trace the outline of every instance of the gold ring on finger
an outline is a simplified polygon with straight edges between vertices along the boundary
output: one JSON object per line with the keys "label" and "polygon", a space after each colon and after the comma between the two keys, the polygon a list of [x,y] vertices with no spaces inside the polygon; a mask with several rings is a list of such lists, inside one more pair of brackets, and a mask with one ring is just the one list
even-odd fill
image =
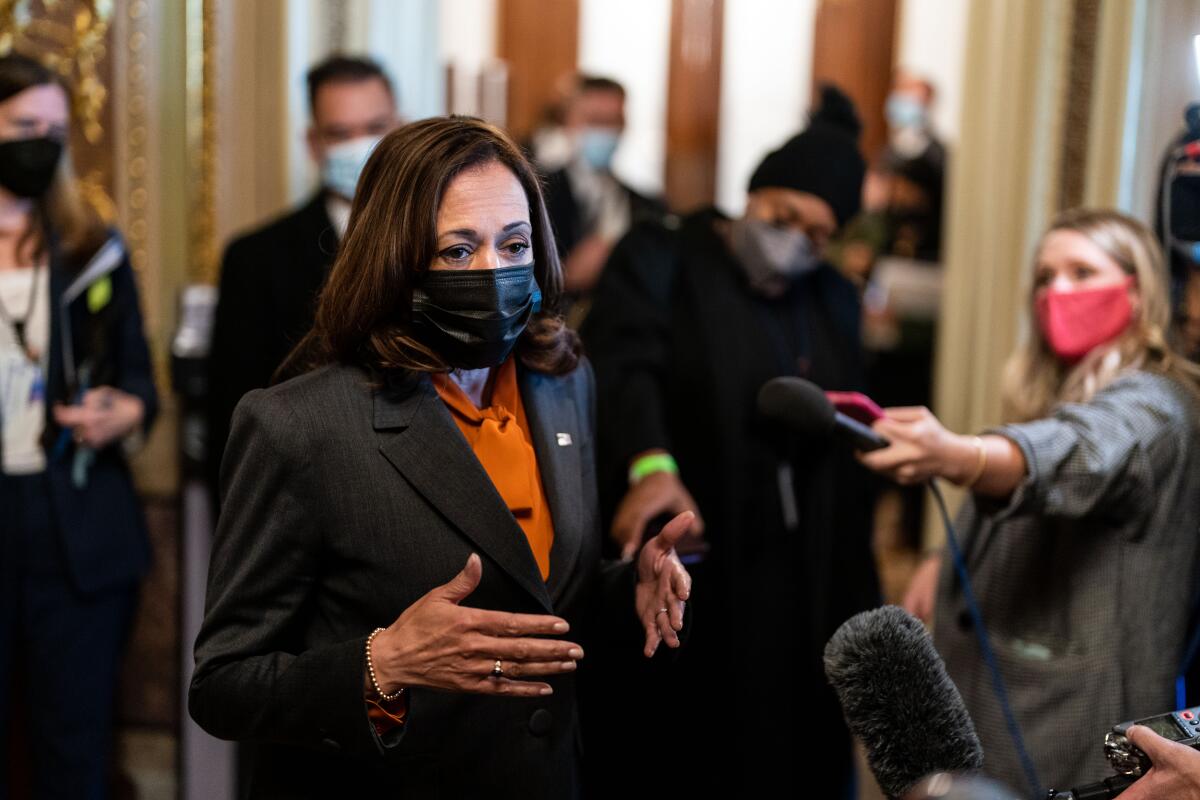
{"label": "gold ring on finger", "polygon": [[503,672],[501,660],[496,659],[493,667],[490,673],[490,677],[495,678],[499,678],[503,677]]}

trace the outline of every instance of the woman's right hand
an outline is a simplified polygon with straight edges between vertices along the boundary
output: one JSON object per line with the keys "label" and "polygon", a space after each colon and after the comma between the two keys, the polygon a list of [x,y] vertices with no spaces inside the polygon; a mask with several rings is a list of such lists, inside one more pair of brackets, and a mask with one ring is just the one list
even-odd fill
{"label": "woman's right hand", "polygon": [[[426,687],[451,691],[531,697],[552,694],[552,687],[536,678],[574,671],[583,654],[581,646],[568,641],[534,638],[541,635],[564,634],[570,629],[566,621],[556,616],[513,613],[464,607],[459,604],[478,586],[483,572],[479,555],[471,554],[464,569],[449,582],[430,591],[403,612],[391,625],[377,635],[371,645],[371,660],[380,690],[389,694],[403,687]],[[503,677],[491,677],[496,661],[500,660]]]}
{"label": "woman's right hand", "polygon": [[915,571],[902,601],[903,608],[927,624],[932,622],[942,558],[940,554],[933,554],[925,558]]}

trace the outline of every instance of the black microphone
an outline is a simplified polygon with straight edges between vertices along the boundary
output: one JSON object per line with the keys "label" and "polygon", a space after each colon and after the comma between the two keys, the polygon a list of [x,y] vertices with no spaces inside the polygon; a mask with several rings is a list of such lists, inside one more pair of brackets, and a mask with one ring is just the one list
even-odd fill
{"label": "black microphone", "polygon": [[826,646],[824,658],[826,676],[837,694],[849,730],[864,743],[869,766],[883,792],[891,798],[901,797],[928,775],[937,772],[975,772],[983,766],[983,751],[964,703],[922,623],[899,607],[886,606],[851,617],[837,630]]}
{"label": "black microphone", "polygon": [[1117,797],[1136,782],[1137,778],[1127,775],[1117,775],[1097,782],[1074,788],[1068,792],[1056,792],[1052,790],[1048,796],[1048,800],[1111,800]]}
{"label": "black microphone", "polygon": [[787,426],[797,433],[816,438],[822,438],[835,434],[847,441],[855,450],[866,451],[876,450],[889,446],[888,440],[880,436],[869,427],[837,411],[819,387],[801,378],[784,376],[768,380],[758,392],[757,408],[763,416]]}

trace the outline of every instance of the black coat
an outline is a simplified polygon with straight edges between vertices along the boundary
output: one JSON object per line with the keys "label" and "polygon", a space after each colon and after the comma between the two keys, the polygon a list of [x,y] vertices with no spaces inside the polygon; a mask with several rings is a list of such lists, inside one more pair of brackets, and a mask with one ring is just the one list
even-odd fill
{"label": "black coat", "polygon": [[[756,395],[763,383],[779,375],[800,375],[827,389],[855,390],[862,386],[858,298],[852,286],[828,265],[796,282],[782,298],[768,301],[752,292],[718,231],[722,217],[712,210],[686,217],[677,229],[656,225],[637,226],[617,245],[601,279],[582,335],[597,373],[601,481],[609,514],[624,492],[630,458],[653,447],[671,451],[704,519],[711,553],[695,570],[695,628],[680,661],[690,663],[693,723],[680,729],[695,731],[683,757],[706,765],[697,790],[719,786],[743,792],[795,771],[794,757],[803,752],[831,778],[820,796],[835,796],[850,755],[836,702],[824,681],[820,656],[827,638],[848,615],[878,603],[878,592],[869,544],[871,509],[868,477],[847,451],[827,443],[800,440],[756,414]],[[790,469],[796,524],[786,522],[780,486]],[[717,722],[738,734],[735,741],[709,739],[706,728]],[[713,695],[714,681],[731,693]]]}
{"label": "black coat", "polygon": [[633,639],[631,654],[639,653],[640,629],[633,608],[632,565],[601,565],[594,467],[591,370],[585,366],[562,378],[522,371],[519,383],[555,529],[548,582],[543,581],[527,540],[426,377],[375,390],[359,369],[336,365],[248,395],[237,409],[222,476],[224,503],[213,548],[204,623],[199,634],[188,708],[202,727],[216,736],[259,743],[250,765],[253,797],[430,797],[569,798],[579,795],[580,736],[575,683],[589,668],[586,657],[577,673],[551,677],[554,695],[536,699],[470,695],[412,688],[404,727],[379,736],[369,722],[364,701],[365,640],[375,627],[389,625],[403,610],[459,572],[473,551],[483,558],[482,582],[463,604],[482,608],[564,616],[587,651],[601,611]]}
{"label": "black coat", "polygon": [[224,254],[209,361],[208,404],[209,478],[215,486],[234,408],[245,392],[270,385],[274,373],[301,338],[313,327],[317,296],[324,283],[336,252],[337,238],[326,210],[324,193],[318,193],[302,207],[230,243]]}
{"label": "black coat", "polygon": [[[148,431],[157,414],[158,404],[150,355],[144,332],[135,278],[123,241],[114,230],[109,240],[85,263],[72,263],[53,246],[50,267],[50,334],[46,400],[47,420],[42,441],[47,453],[47,475],[66,562],[74,586],[86,593],[138,580],[149,566],[150,552],[144,519],[120,442],[114,442],[97,453],[82,487],[74,486],[71,477],[76,448],[69,434],[64,435],[52,416],[54,403],[76,403],[81,388],[113,387],[137,396],[144,405],[143,433]],[[80,382],[87,373],[91,375],[85,387]]]}

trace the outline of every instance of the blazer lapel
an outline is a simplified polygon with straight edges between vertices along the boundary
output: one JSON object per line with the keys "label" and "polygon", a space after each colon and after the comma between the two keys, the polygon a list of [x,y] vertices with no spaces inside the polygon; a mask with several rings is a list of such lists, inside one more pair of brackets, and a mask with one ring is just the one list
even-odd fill
{"label": "blazer lapel", "polygon": [[554,539],[551,551],[548,586],[552,599],[558,600],[579,555],[584,533],[582,507],[583,500],[581,447],[583,432],[573,399],[565,382],[537,373],[521,370],[519,377],[523,403],[527,418],[542,480],[554,525]]}
{"label": "blazer lapel", "polygon": [[374,393],[374,427],[380,434],[380,452],[426,500],[538,601],[548,613],[553,611],[550,598],[524,534],[436,393],[428,378],[422,377],[404,393],[381,389]]}

